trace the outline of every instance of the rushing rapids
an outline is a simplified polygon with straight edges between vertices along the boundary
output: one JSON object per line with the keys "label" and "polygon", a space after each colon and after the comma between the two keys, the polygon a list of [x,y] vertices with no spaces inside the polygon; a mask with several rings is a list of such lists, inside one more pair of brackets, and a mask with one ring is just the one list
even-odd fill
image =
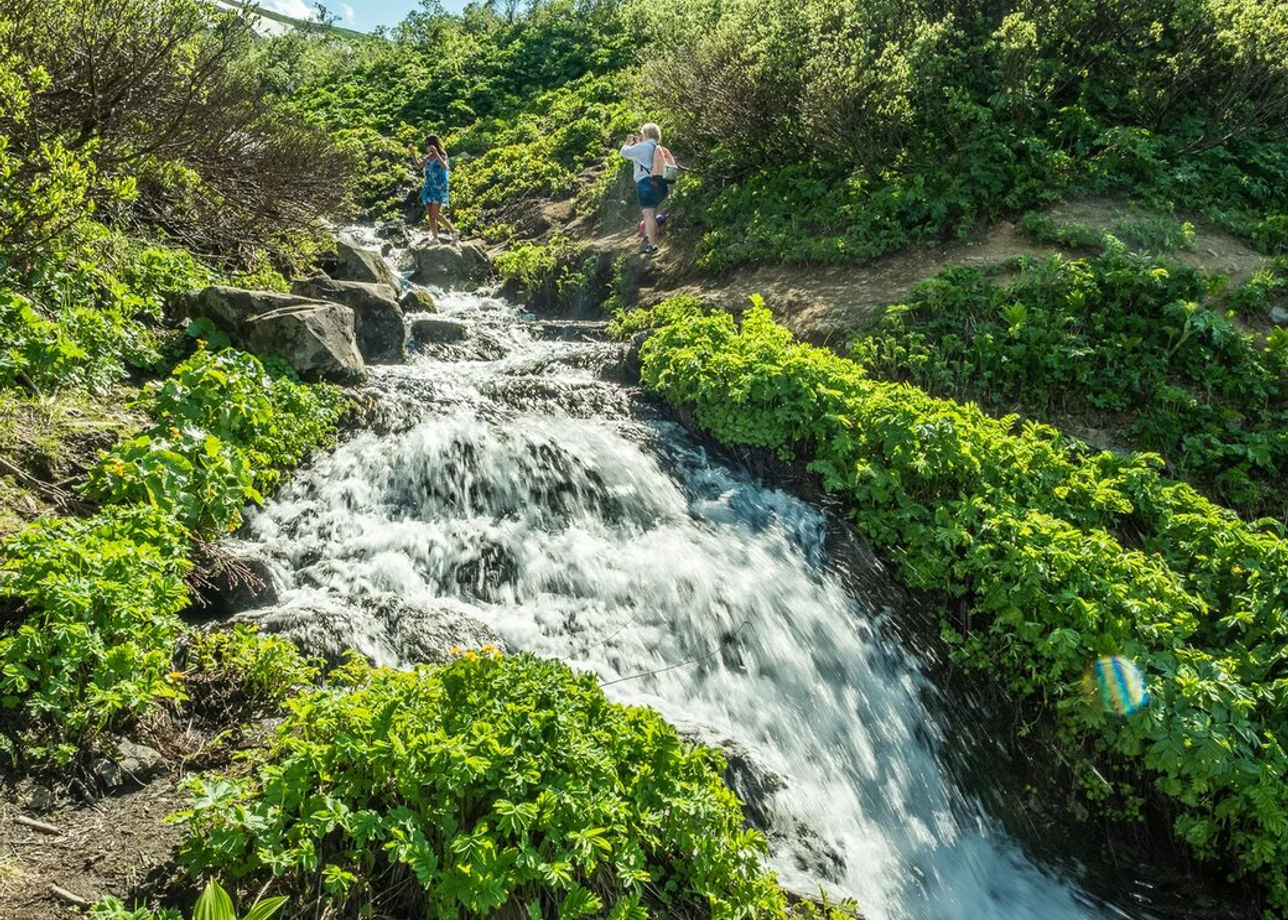
{"label": "rushing rapids", "polygon": [[868,918],[1039,920],[1123,916],[1029,859],[951,780],[940,753],[948,726],[927,710],[919,663],[898,648],[883,624],[894,592],[875,561],[855,548],[838,554],[824,514],[715,460],[619,381],[624,351],[596,336],[593,324],[539,322],[492,296],[438,293],[439,309],[471,328],[465,342],[430,347],[406,365],[374,368],[368,391],[377,428],[355,437],[302,474],[267,507],[248,516],[244,547],[268,558],[278,583],[278,603],[242,614],[269,629],[291,633],[317,652],[355,648],[378,662],[398,666],[441,655],[447,644],[496,641],[595,672],[614,699],[653,706],[684,730],[731,752],[731,779],[748,803],[748,816],[770,836],[774,865],[787,885],[856,897]]}

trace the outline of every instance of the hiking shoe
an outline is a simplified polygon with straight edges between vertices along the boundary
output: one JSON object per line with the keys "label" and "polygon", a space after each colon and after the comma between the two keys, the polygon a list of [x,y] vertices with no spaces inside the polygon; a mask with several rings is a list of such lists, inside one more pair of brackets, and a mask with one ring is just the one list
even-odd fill
{"label": "hiking shoe", "polygon": [[642,248],[641,253],[643,255],[651,255],[657,253],[659,250],[659,246],[655,244],[647,244]]}

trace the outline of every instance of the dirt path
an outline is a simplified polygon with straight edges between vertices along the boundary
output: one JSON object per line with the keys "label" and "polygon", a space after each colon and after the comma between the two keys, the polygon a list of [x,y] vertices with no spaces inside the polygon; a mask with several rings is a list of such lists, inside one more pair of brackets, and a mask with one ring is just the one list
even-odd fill
{"label": "dirt path", "polygon": [[[0,790],[0,920],[52,920],[73,916],[74,903],[55,892],[53,886],[90,903],[109,893],[120,895],[143,888],[171,866],[181,830],[164,819],[187,804],[187,796],[178,791],[175,778],[166,775],[136,790],[105,797],[91,805],[72,806],[45,813],[36,799],[46,793],[28,783],[25,788],[8,787]],[[57,830],[55,834],[17,822],[19,816],[33,817]]]}
{"label": "dirt path", "polygon": [[[568,202],[553,202],[542,208],[542,224],[579,242],[590,250],[626,256],[637,265],[640,304],[647,305],[676,294],[696,295],[732,310],[742,309],[752,294],[761,294],[777,318],[802,340],[839,347],[850,334],[873,323],[888,305],[902,301],[916,284],[951,265],[994,266],[1018,256],[1042,257],[1057,253],[1071,257],[1087,255],[1054,245],[1035,242],[1014,223],[998,222],[963,240],[907,249],[865,265],[824,266],[765,264],[742,267],[725,276],[712,276],[696,266],[695,239],[677,231],[665,238],[662,252],[646,263],[637,256],[639,242],[632,213],[605,227],[574,219]],[[1167,254],[1205,272],[1228,275],[1232,286],[1243,282],[1269,261],[1235,237],[1197,219],[1194,249]],[[1111,200],[1089,199],[1061,203],[1046,213],[1057,222],[1081,224],[1099,231],[1112,230],[1118,223],[1159,217],[1137,206]]]}

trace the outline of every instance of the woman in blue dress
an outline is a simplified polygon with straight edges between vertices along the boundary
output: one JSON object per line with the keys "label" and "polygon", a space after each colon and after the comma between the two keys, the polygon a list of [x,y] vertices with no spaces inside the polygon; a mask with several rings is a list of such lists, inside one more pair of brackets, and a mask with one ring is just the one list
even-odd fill
{"label": "woman in blue dress", "polygon": [[426,206],[432,241],[439,242],[439,225],[449,233],[452,240],[459,240],[459,232],[441,211],[449,204],[449,189],[450,167],[446,151],[437,135],[429,135],[425,142],[425,153],[422,158],[411,145],[409,149],[425,179],[419,200]]}

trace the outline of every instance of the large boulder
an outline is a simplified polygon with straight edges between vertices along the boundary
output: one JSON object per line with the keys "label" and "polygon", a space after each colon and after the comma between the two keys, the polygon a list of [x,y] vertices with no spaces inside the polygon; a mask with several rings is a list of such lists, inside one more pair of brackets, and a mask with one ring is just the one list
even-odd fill
{"label": "large boulder", "polygon": [[489,626],[465,612],[449,605],[438,608],[421,607],[390,595],[380,595],[361,602],[334,597],[320,596],[272,608],[246,612],[236,619],[255,624],[261,631],[285,636],[300,646],[305,653],[339,663],[352,649],[379,665],[399,666],[412,663],[451,661],[455,648],[474,649],[489,645],[505,650],[504,642]]}
{"label": "large boulder", "polygon": [[397,289],[400,284],[380,252],[364,248],[351,240],[341,237],[336,240],[336,258],[329,266],[329,274],[336,279],[372,283],[385,284]]}
{"label": "large boulder", "polygon": [[401,361],[405,355],[406,331],[395,289],[384,284],[336,280],[323,276],[293,282],[292,292],[313,301],[328,301],[343,304],[354,311],[357,344],[364,360],[370,363],[391,363]]}
{"label": "large boulder", "polygon": [[439,316],[422,316],[411,320],[411,338],[415,344],[448,344],[462,341],[467,336],[467,328],[464,323]]}
{"label": "large boulder", "polygon": [[411,250],[415,268],[411,278],[420,283],[446,288],[454,288],[476,286],[486,281],[491,276],[491,263],[481,244],[473,241],[459,244],[431,243],[420,245]]}
{"label": "large boulder", "polygon": [[180,300],[180,305],[190,318],[204,317],[210,320],[236,340],[246,331],[248,319],[280,308],[292,306],[308,300],[296,294],[248,290],[222,285],[215,285],[184,295]]}
{"label": "large boulder", "polygon": [[247,320],[243,346],[260,355],[275,355],[284,359],[303,377],[318,377],[345,382],[359,381],[364,375],[364,363],[356,341],[353,310],[340,304],[300,302],[257,315]]}

